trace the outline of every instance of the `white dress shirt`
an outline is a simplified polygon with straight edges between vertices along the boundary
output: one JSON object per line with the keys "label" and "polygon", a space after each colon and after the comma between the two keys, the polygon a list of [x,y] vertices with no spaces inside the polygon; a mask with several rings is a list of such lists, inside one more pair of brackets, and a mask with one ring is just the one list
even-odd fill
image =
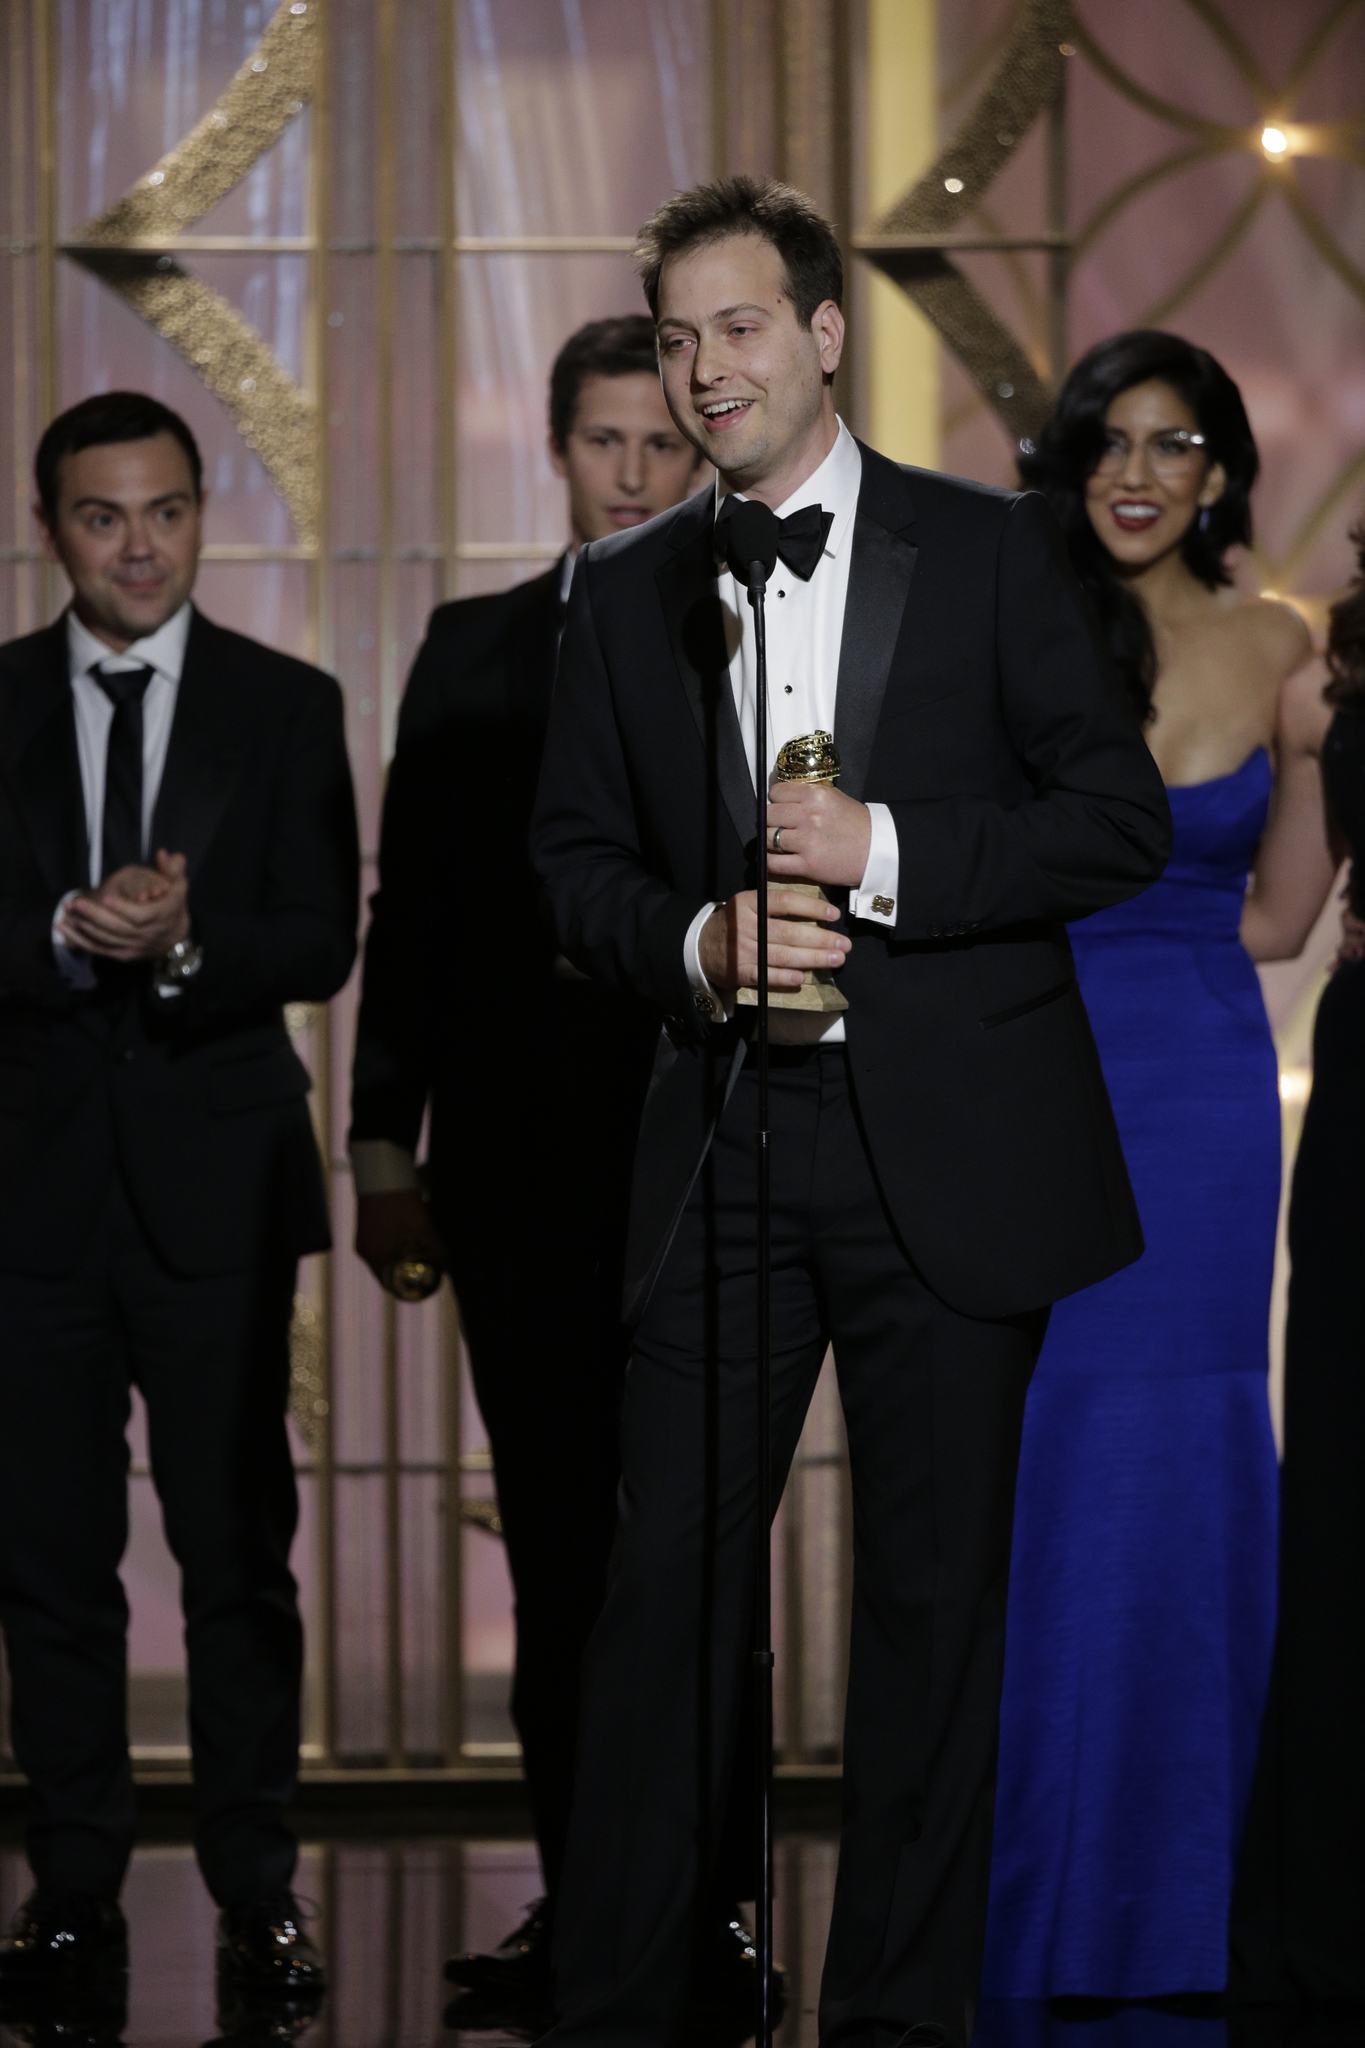
{"label": "white dress shirt", "polygon": [[[838,674],[861,473],[861,454],[841,420],[835,444],[819,468],[776,511],[780,519],[815,503],[834,515],[822,558],[806,582],[779,560],[767,586],[766,617],[769,691],[766,776],[770,779],[780,748],[790,739],[819,730],[835,731]],[[755,774],[756,646],[753,611],[744,592],[727,568],[718,575],[718,590],[731,647],[730,681],[751,775]],[[894,928],[898,881],[898,841],[891,813],[885,804],[870,803],[871,839],[863,877],[849,897],[849,916]],[[770,1035],[773,1043],[843,1042],[845,1036],[843,1014],[771,1010]],[[725,1006],[702,972],[699,955],[700,930],[718,905],[709,903],[698,912],[684,939],[684,960],[694,993],[710,997],[719,1015]]]}
{"label": "white dress shirt", "polygon": [[[87,834],[89,886],[96,889],[102,879],[103,829],[108,743],[116,708],[91,672],[98,666],[112,673],[147,667],[153,670],[142,701],[143,725],[142,831],[145,858],[170,739],[192,613],[188,601],[154,633],[132,644],[121,656],[90,632],[70,609],[66,615],[69,670]],[[53,927],[53,947],[58,966],[72,985],[87,989],[95,984],[90,956],[67,947],[56,928],[74,890],[59,903]]]}

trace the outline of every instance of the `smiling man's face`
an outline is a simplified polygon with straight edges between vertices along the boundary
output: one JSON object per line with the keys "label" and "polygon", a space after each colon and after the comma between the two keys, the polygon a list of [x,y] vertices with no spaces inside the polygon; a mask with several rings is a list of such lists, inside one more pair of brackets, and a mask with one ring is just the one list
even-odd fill
{"label": "smiling man's face", "polygon": [[782,256],[765,237],[745,232],[668,257],[660,277],[658,319],[661,370],[670,412],[681,431],[715,464],[734,488],[769,499],[776,503],[823,459],[837,431],[829,378],[838,366],[843,344],[843,320],[833,301],[824,301],[807,325],[798,321]]}
{"label": "smiling man's face", "polygon": [[61,562],[72,584],[77,615],[99,637],[118,652],[159,629],[187,600],[195,580],[202,535],[202,506],[185,449],[171,432],[160,432],[141,440],[96,445],[64,456],[59,464],[57,506],[50,524],[38,507],[36,514],[52,558]]}
{"label": "smiling man's face", "polygon": [[697,484],[700,465],[696,452],[671,420],[657,375],[630,371],[619,375],[592,374],[583,379],[565,446],[550,443],[552,466],[568,482],[571,526],[575,544],[580,545],[641,524],[679,502]]}

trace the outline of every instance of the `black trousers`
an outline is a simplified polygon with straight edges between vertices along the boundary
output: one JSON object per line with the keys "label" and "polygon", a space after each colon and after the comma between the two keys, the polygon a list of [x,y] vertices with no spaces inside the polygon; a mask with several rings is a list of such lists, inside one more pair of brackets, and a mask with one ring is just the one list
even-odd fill
{"label": "black trousers", "polygon": [[653,1054],[654,1026],[585,980],[563,980],[514,1013],[493,1063],[483,1052],[476,1087],[459,1090],[458,1130],[433,1129],[433,1198],[438,1223],[449,1250],[477,1400],[489,1438],[516,1610],[516,1657],[511,1703],[548,1895],[553,1901],[559,1889],[574,1777],[581,1657],[601,1607],[616,1519],[621,1403],[627,1353],[619,1306],[631,1169],[639,1114]]}
{"label": "black trousers", "polygon": [[30,1785],[29,1859],[39,1883],[116,1896],[134,1843],[134,1803],[127,1743],[127,1606],[118,1570],[128,1535],[126,1428],[132,1383],[141,1389],[148,1412],[151,1464],[170,1547],[181,1569],[188,1661],[198,1860],[216,1902],[230,1906],[290,1882],[297,1849],[283,1818],[297,1775],[302,1632],[288,1559],[298,1512],[285,1420],[294,1260],[268,1259],[258,1270],[184,1279],[159,1261],[117,1182],[76,1270],[59,1280],[0,1273],[0,1610],[11,1677],[13,1751]]}
{"label": "black trousers", "polygon": [[[771,1103],[773,1182],[773,1461],[780,1481],[787,1474],[827,1341],[834,1343],[853,1466],[855,1566],[852,1653],[846,1727],[844,1832],[820,2009],[821,2039],[890,2048],[914,2022],[937,2021],[957,2044],[969,2035],[984,1931],[1014,1486],[1025,1396],[1047,1315],[980,1323],[950,1311],[923,1283],[888,1223],[840,1050],[776,1054]],[[580,1765],[555,1950],[559,2026],[550,2039],[610,2048],[669,2042],[678,2034],[695,1896],[707,1874],[741,1735],[741,1702],[752,1640],[756,1429],[754,1392],[756,1083],[751,1061],[741,1074],[637,1335],[626,1390],[621,1518],[604,1611],[586,1656]]]}

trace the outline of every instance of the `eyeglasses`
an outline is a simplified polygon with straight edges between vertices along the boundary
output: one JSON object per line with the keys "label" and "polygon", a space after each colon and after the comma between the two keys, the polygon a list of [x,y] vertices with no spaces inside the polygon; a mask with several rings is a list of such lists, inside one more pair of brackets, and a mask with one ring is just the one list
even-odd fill
{"label": "eyeglasses", "polygon": [[[1193,473],[1202,456],[1205,440],[1203,434],[1182,429],[1163,429],[1151,434],[1140,444],[1146,467],[1158,478],[1177,480]],[[1130,437],[1120,430],[1107,430],[1104,448],[1095,467],[1095,474],[1103,476],[1117,475],[1126,467],[1133,447]]]}

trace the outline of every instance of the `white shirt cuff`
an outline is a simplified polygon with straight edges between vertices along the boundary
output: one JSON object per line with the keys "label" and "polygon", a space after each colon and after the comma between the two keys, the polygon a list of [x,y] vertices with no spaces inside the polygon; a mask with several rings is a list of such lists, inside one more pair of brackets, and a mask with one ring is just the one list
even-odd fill
{"label": "white shirt cuff", "polygon": [[714,911],[722,906],[718,901],[702,905],[688,928],[684,941],[684,964],[698,1014],[709,1021],[716,1022],[728,1019],[732,1012],[719,992],[711,986],[701,966],[699,952],[700,932]]}
{"label": "white shirt cuff", "polygon": [[71,901],[83,891],[73,888],[63,896],[56,908],[51,929],[51,943],[56,964],[67,985],[77,991],[91,991],[97,986],[93,963],[88,953],[70,947],[62,936],[60,928],[62,918]]}
{"label": "white shirt cuff", "polygon": [[403,1147],[387,1139],[355,1140],[349,1149],[356,1196],[416,1191],[420,1186],[414,1155]]}
{"label": "white shirt cuff", "polygon": [[868,857],[859,889],[850,892],[849,913],[852,917],[895,927],[899,871],[899,845],[894,820],[887,804],[873,802],[866,805],[871,821],[871,834]]}

